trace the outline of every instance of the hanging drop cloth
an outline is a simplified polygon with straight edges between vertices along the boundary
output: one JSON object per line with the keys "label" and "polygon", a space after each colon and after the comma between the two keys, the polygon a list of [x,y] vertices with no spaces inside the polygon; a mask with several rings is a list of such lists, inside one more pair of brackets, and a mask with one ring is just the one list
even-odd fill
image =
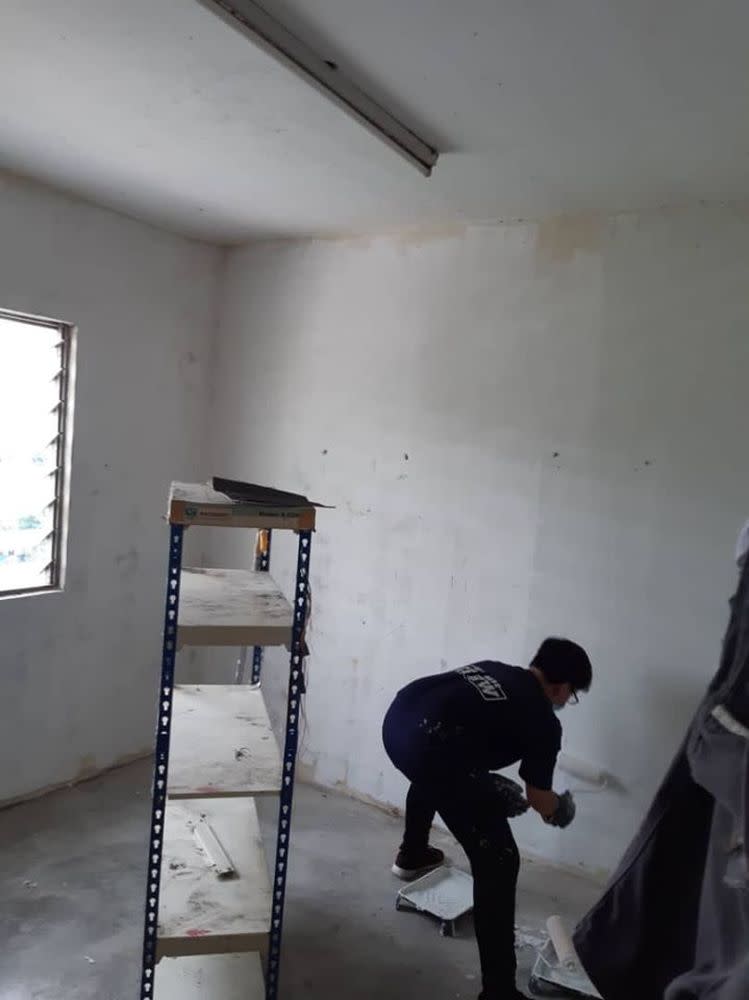
{"label": "hanging drop cloth", "polygon": [[605,1000],[748,1000],[749,994],[749,887],[746,879],[749,839],[749,638],[749,560],[741,559],[741,575],[724,642],[719,668],[642,825],[596,905],[578,925],[573,939],[583,965]]}

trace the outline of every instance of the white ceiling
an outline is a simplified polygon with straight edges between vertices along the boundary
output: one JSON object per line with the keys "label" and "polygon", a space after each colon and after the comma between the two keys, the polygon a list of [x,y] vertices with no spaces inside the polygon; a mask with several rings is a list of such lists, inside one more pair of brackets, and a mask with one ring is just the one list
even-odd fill
{"label": "white ceiling", "polygon": [[744,0],[378,0],[268,0],[266,6],[443,150],[434,176],[428,181],[354,122],[193,0],[2,0],[0,12],[0,165],[178,232],[218,242],[238,242],[256,236],[354,232],[588,211],[621,211],[698,199],[738,200],[749,197],[749,4]]}

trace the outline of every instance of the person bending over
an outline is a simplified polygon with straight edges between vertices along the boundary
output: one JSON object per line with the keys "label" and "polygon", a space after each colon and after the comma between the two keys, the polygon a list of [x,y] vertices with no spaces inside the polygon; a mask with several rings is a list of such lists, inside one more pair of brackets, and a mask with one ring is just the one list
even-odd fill
{"label": "person bending over", "polygon": [[[489,660],[416,680],[398,692],[383,721],[383,743],[390,760],[410,781],[406,804],[404,837],[392,870],[399,878],[413,879],[444,863],[444,853],[429,845],[429,834],[436,811],[465,851],[471,866],[474,885],[474,919],[484,988],[479,1000],[519,1000],[523,995],[517,990],[514,927],[519,854],[507,819],[532,807],[546,823],[565,828],[574,819],[575,805],[569,792],[559,795],[552,790],[552,780],[562,732],[556,712],[591,686],[592,667],[584,648],[565,638],[546,638],[527,669]],[[492,773],[519,761],[526,796],[515,782]]]}

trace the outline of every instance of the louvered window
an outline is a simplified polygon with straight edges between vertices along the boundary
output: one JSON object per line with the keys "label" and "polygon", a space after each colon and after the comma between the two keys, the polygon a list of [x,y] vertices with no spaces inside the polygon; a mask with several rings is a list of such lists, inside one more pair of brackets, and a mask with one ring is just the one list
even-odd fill
{"label": "louvered window", "polygon": [[62,588],[63,576],[68,459],[69,397],[72,330],[64,324],[0,311],[0,597]]}

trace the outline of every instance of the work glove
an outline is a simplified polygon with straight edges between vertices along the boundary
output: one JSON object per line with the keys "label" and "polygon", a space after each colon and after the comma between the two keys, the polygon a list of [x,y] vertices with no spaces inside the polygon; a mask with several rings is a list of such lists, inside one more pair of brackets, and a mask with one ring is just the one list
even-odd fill
{"label": "work glove", "polygon": [[529,805],[524,795],[522,787],[517,782],[498,774],[492,773],[490,776],[494,784],[506,816],[510,818],[520,816],[528,810]]}
{"label": "work glove", "polygon": [[562,795],[558,796],[558,804],[556,809],[548,821],[552,825],[556,826],[560,828],[565,828],[571,824],[576,814],[576,807],[572,795],[570,791],[565,791]]}

